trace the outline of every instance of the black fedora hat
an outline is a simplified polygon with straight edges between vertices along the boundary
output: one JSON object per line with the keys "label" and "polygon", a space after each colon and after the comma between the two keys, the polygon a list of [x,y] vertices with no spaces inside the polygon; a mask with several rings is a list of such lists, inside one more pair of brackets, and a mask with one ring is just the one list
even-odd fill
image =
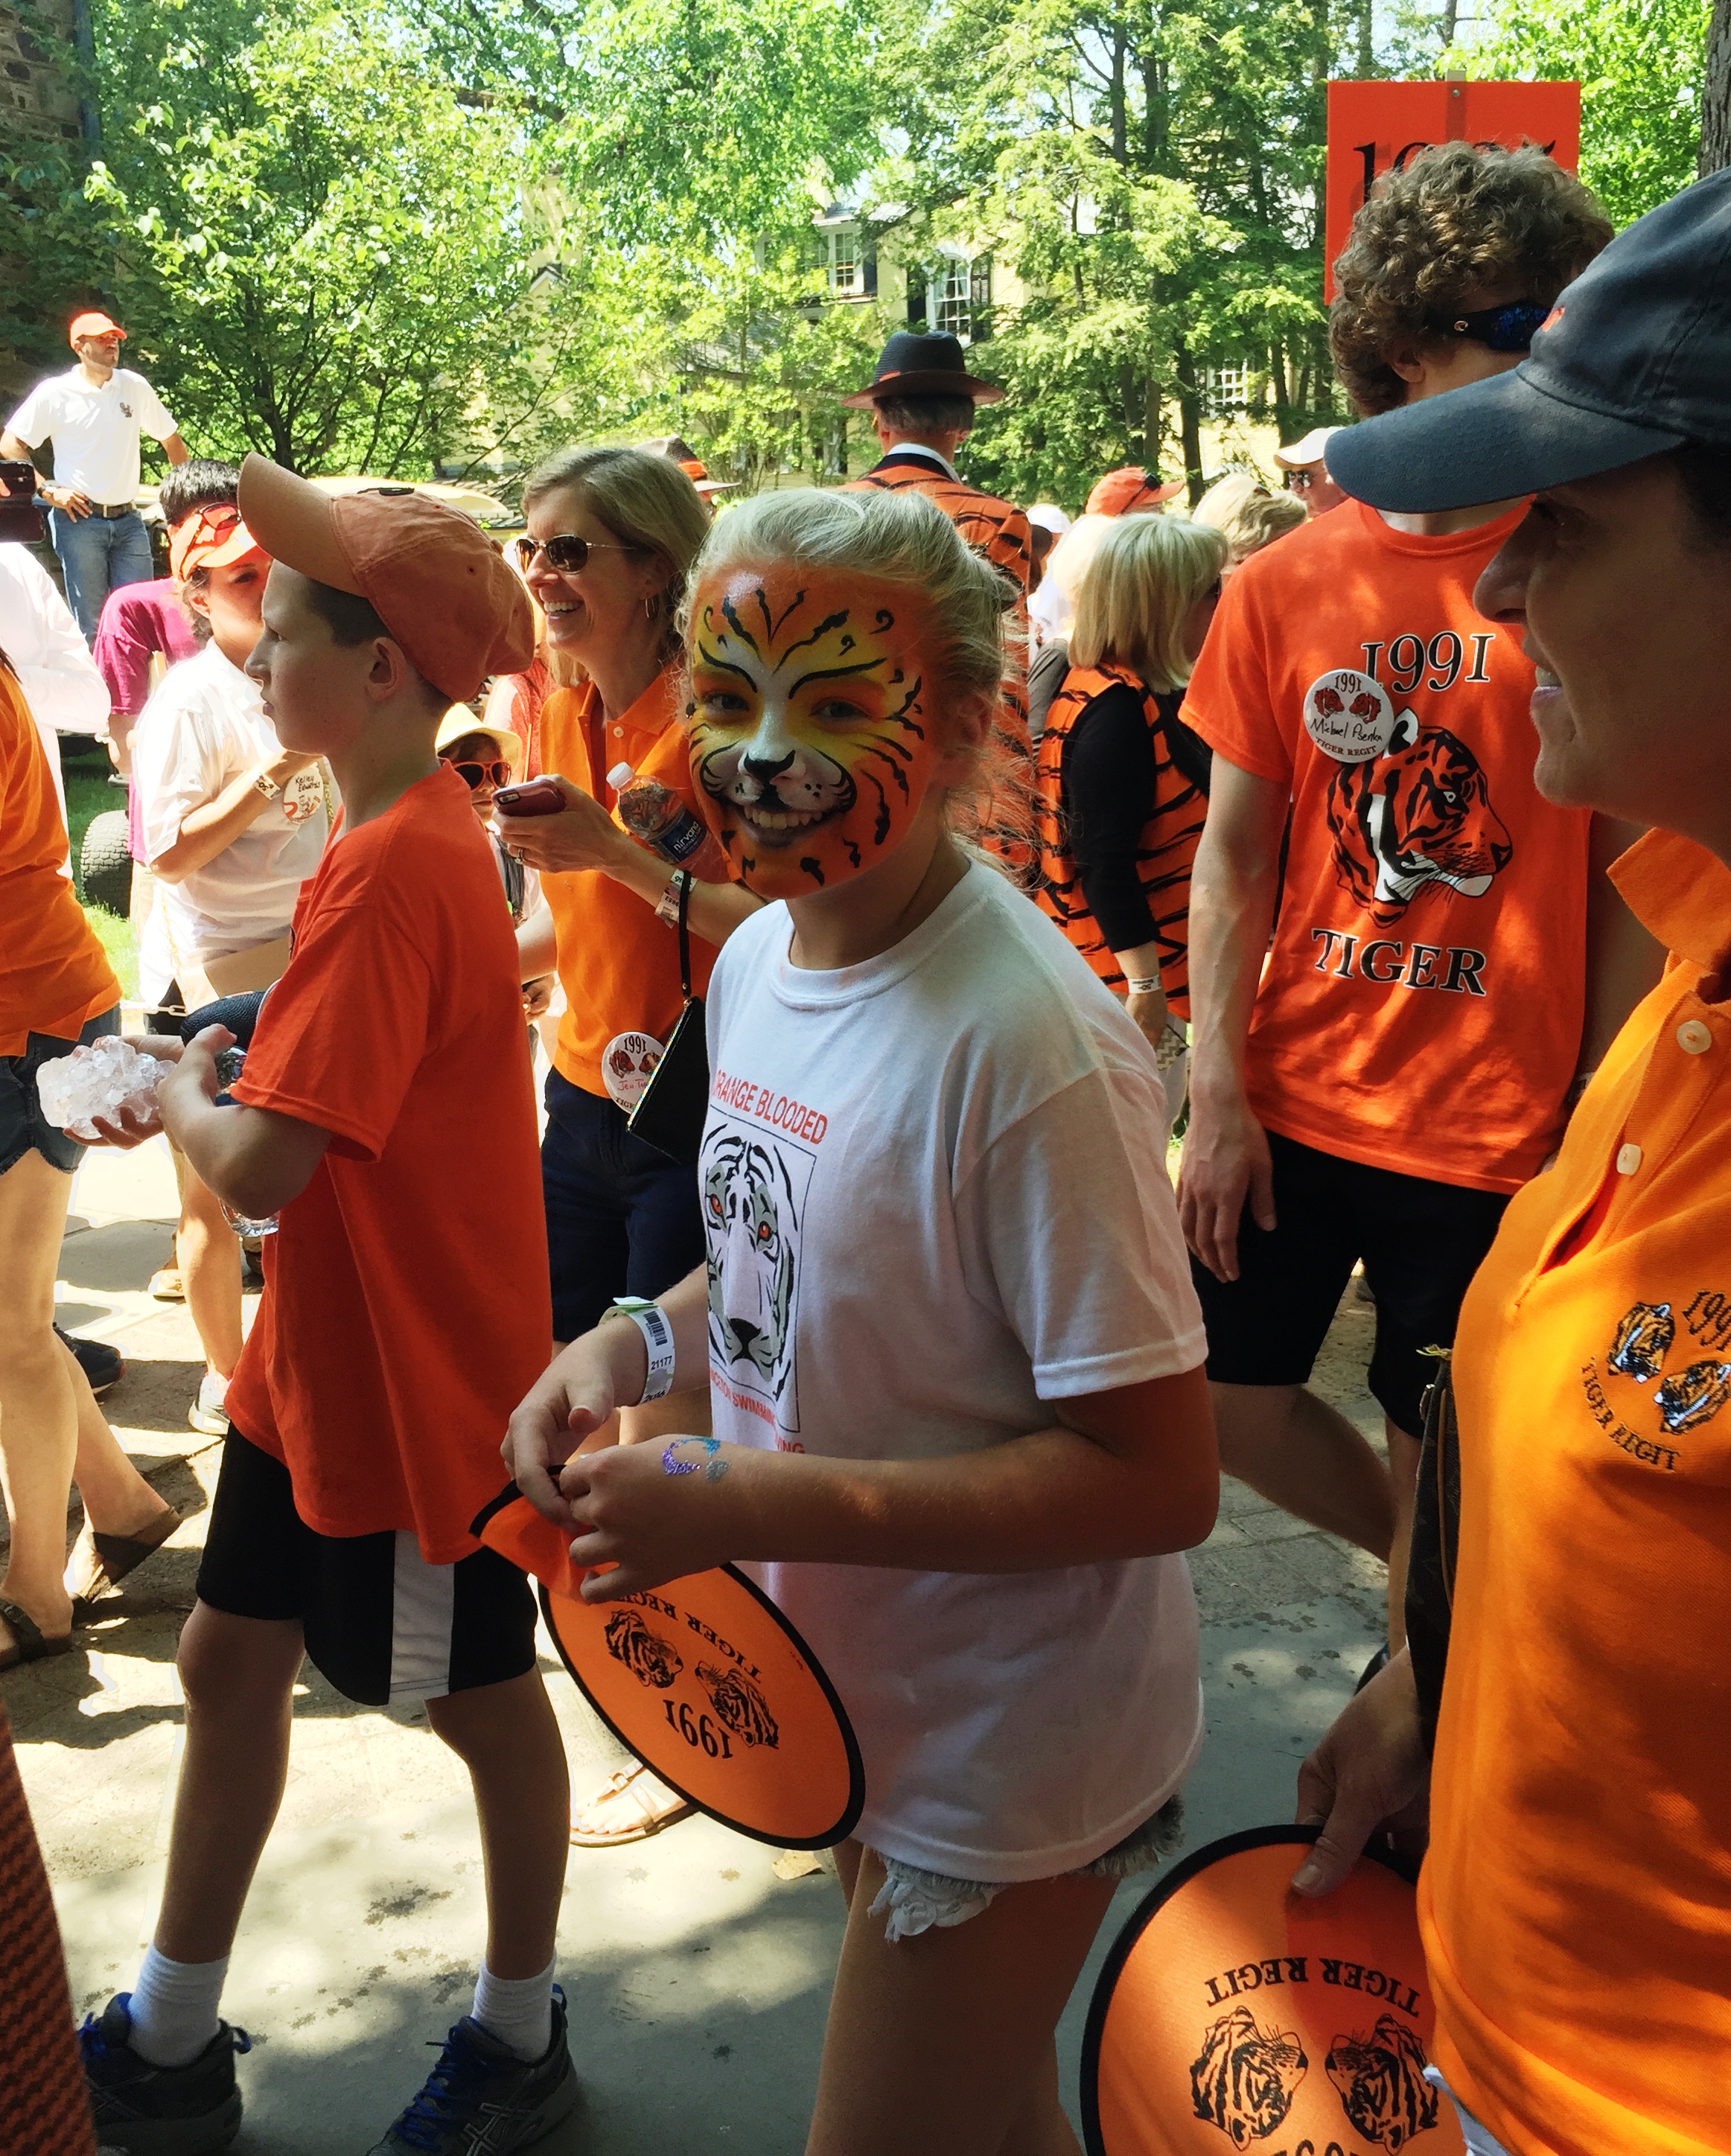
{"label": "black fedora hat", "polygon": [[867,410],[884,398],[907,396],[966,396],[977,404],[1001,401],[1004,391],[967,372],[960,340],[949,334],[923,334],[904,331],[891,335],[880,357],[871,387],[841,398],[844,407]]}

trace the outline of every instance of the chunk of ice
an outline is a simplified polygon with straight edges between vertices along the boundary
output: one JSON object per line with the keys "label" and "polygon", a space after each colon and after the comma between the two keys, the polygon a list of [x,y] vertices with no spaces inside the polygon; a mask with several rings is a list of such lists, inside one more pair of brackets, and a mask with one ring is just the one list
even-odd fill
{"label": "chunk of ice", "polygon": [[145,1116],[155,1106],[157,1085],[166,1066],[159,1058],[138,1051],[117,1036],[105,1036],[74,1050],[71,1055],[43,1064],[37,1073],[39,1096],[44,1116],[50,1124],[88,1143],[98,1137],[90,1118],[98,1115],[110,1120],[124,1107]]}

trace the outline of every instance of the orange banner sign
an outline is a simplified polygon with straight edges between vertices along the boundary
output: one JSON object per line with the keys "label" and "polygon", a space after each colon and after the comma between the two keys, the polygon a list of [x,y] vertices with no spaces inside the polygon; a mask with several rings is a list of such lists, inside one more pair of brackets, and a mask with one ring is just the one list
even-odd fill
{"label": "orange banner sign", "polygon": [[1374,181],[1429,146],[1456,140],[1515,147],[1528,141],[1546,150],[1559,165],[1574,171],[1579,155],[1580,86],[1571,81],[1332,81],[1328,87],[1325,252],[1325,299],[1334,296],[1333,264],[1346,243],[1353,217]]}

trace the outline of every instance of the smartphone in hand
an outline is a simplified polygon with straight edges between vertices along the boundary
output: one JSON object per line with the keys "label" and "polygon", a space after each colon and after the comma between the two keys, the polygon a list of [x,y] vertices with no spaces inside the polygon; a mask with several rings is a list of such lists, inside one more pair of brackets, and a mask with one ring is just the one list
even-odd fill
{"label": "smartphone in hand", "polygon": [[568,804],[563,793],[555,778],[540,777],[528,781],[498,789],[494,794],[491,805],[496,812],[506,816],[537,816],[562,812]]}

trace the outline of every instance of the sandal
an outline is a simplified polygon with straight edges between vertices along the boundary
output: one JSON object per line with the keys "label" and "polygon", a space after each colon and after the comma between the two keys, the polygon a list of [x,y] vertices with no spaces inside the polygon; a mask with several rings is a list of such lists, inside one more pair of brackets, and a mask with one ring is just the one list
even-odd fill
{"label": "sandal", "polygon": [[70,1635],[56,1637],[45,1636],[33,1619],[19,1605],[0,1597],[0,1618],[12,1635],[12,1645],[0,1651],[0,1672],[47,1657],[69,1653],[73,1646]]}
{"label": "sandal", "polygon": [[161,1548],[182,1522],[180,1509],[171,1505],[152,1527],[141,1536],[131,1537],[96,1532],[87,1519],[75,1543],[65,1571],[64,1585],[75,1603],[90,1603],[109,1592]]}
{"label": "sandal", "polygon": [[573,1816],[570,1839],[573,1845],[585,1847],[610,1847],[644,1840],[693,1815],[696,1807],[659,1781],[645,1764],[639,1763],[614,1774]]}
{"label": "sandal", "polygon": [[182,1274],[177,1266],[161,1268],[152,1275],[148,1284],[147,1292],[154,1299],[171,1302],[184,1301],[184,1286]]}

